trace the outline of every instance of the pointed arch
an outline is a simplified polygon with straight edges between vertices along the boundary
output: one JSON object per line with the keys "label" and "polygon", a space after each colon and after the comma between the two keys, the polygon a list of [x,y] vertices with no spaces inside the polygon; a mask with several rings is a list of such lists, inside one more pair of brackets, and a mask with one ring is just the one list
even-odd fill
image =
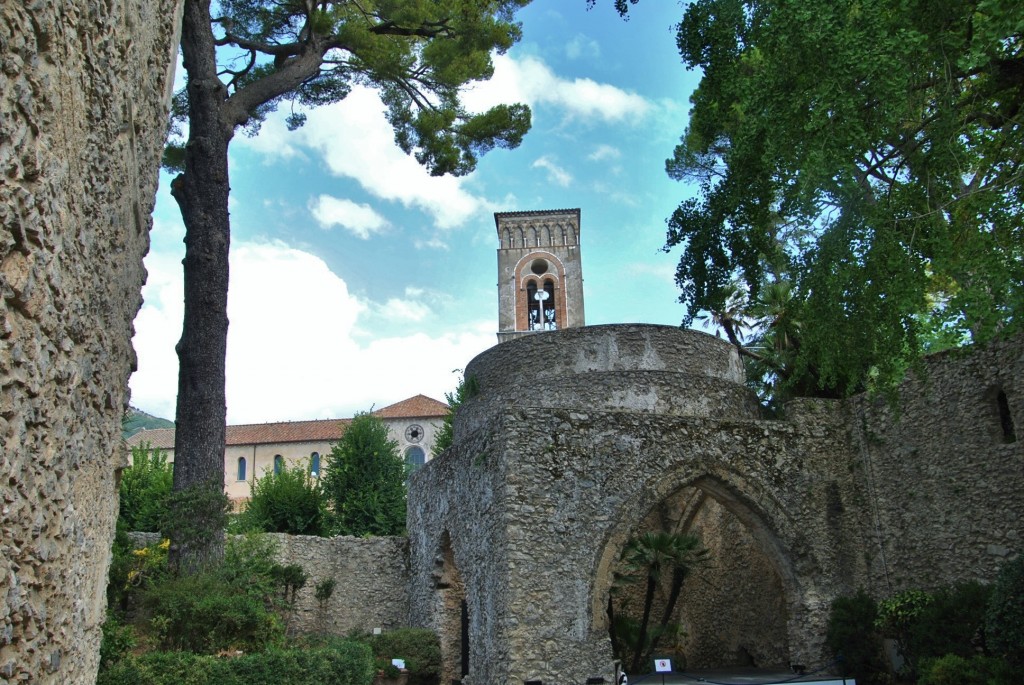
{"label": "pointed arch", "polygon": [[[784,605],[788,607],[788,621],[798,612],[798,605],[802,592],[792,558],[792,550],[788,550],[784,540],[776,533],[779,519],[786,519],[783,507],[762,492],[758,492],[757,499],[741,491],[736,484],[740,479],[732,478],[726,479],[719,474],[694,472],[685,466],[676,472],[660,474],[651,480],[636,499],[654,504],[643,512],[631,507],[620,512],[618,522],[608,533],[596,561],[593,577],[591,612],[594,631],[608,630],[606,611],[616,565],[630,536],[640,529],[642,522],[661,504],[681,491],[691,487],[696,495],[687,507],[678,512],[677,524],[680,530],[686,531],[705,501],[713,501],[735,517],[749,532],[759,550],[770,563],[781,583]],[[757,505],[755,501],[768,502],[773,508],[769,510]]]}

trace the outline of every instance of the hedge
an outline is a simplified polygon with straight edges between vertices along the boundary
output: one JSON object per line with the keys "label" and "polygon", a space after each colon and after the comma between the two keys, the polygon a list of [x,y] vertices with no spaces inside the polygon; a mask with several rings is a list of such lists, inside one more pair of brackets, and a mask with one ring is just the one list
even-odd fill
{"label": "hedge", "polygon": [[308,649],[282,649],[231,657],[198,655],[188,652],[152,652],[124,659],[99,675],[96,685],[137,685],[142,682],[151,685],[282,685],[370,685],[376,672],[372,652],[368,645],[352,642],[335,642],[330,648]]}

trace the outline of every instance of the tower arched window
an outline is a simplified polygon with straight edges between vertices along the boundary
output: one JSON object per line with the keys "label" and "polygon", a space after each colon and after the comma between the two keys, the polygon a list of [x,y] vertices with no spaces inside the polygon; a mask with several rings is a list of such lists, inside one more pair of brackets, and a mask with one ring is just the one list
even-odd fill
{"label": "tower arched window", "polygon": [[315,451],[311,453],[310,462],[310,472],[312,476],[317,477],[320,472],[320,454]]}
{"label": "tower arched window", "polygon": [[281,454],[276,454],[273,459],[273,472],[275,475],[279,475],[283,468],[284,460]]}
{"label": "tower arched window", "polygon": [[544,290],[547,294],[547,298],[543,302],[543,314],[542,325],[543,330],[557,330],[556,313],[555,287],[553,280],[547,278],[544,282]]}
{"label": "tower arched window", "polygon": [[536,297],[537,289],[537,282],[533,280],[528,281],[526,290],[527,292],[527,314],[528,330],[539,330],[541,322],[540,319],[539,302]]}
{"label": "tower arched window", "polygon": [[245,481],[247,474],[246,475],[247,467],[247,461],[245,457],[239,457],[237,461],[237,481]]}

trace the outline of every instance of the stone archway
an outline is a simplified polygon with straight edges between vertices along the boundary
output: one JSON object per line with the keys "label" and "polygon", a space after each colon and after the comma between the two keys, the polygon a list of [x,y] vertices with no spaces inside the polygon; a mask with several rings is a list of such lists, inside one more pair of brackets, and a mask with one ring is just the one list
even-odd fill
{"label": "stone archway", "polygon": [[661,641],[660,652],[673,655],[677,663],[692,668],[712,668],[732,666],[787,666],[790,660],[789,606],[800,595],[785,545],[773,532],[766,514],[714,476],[689,477],[679,482],[669,473],[657,477],[658,490],[666,493],[645,511],[621,515],[619,524],[610,533],[595,570],[592,609],[595,630],[608,630],[606,609],[613,578],[621,566],[620,557],[629,538],[640,532],[696,533],[710,553],[709,563],[695,569],[685,584],[671,622],[679,624],[685,632],[677,641]]}

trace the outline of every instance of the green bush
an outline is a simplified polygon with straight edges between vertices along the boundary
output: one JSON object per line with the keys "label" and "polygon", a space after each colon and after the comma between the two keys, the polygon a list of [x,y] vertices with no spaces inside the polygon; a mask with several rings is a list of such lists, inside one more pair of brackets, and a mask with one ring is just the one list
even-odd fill
{"label": "green bush", "polygon": [[917,655],[911,651],[911,637],[913,628],[919,624],[925,611],[934,600],[933,596],[927,592],[915,589],[909,589],[897,593],[879,603],[875,627],[883,637],[895,639],[896,647],[904,662],[898,675],[906,679],[915,680],[917,673]]}
{"label": "green bush", "polygon": [[389,665],[391,659],[404,659],[409,675],[409,685],[435,685],[440,681],[442,664],[440,645],[437,635],[429,629],[403,628],[376,635],[365,635],[354,638],[368,642],[376,659],[384,659]]}
{"label": "green bush", "polygon": [[243,685],[371,685],[375,672],[372,654],[367,645],[352,642],[334,641],[330,646],[313,649],[278,649],[230,658],[198,655],[186,652],[154,652],[127,658],[99,674],[97,685]]}
{"label": "green bush", "polygon": [[312,477],[307,463],[283,467],[279,473],[269,472],[253,481],[251,488],[251,498],[235,523],[239,531],[255,531],[322,536],[327,534],[326,499],[321,488],[320,479]]}
{"label": "green bush", "polygon": [[125,657],[137,644],[134,631],[130,625],[123,624],[116,615],[108,610],[105,622],[102,627],[100,651],[100,669],[109,668]]}
{"label": "green bush", "polygon": [[240,649],[244,651],[262,650],[281,642],[284,636],[284,625],[263,598],[248,593],[245,588],[227,582],[213,570],[193,575],[172,578],[148,590],[145,595],[144,605],[150,612],[150,627],[161,648],[173,650],[185,650],[202,654],[212,654],[224,650]]}
{"label": "green bush", "polygon": [[993,655],[1002,657],[1018,668],[1024,668],[1024,555],[1020,555],[1004,565],[994,586],[985,617],[985,625],[987,646]]}
{"label": "green bush", "polygon": [[141,601],[149,619],[148,624],[151,633],[161,647],[209,653],[232,649],[261,650],[281,643],[285,632],[284,625],[277,611],[283,607],[281,595],[286,593],[285,578],[295,574],[282,573],[282,567],[275,563],[276,546],[273,540],[264,535],[254,534],[228,539],[222,563],[199,573],[168,578],[143,589]]}
{"label": "green bush", "polygon": [[888,673],[883,657],[881,637],[874,628],[877,618],[877,606],[874,600],[860,589],[855,596],[836,598],[831,605],[825,642],[837,659],[842,675],[854,678],[860,685],[879,685],[888,682]]}
{"label": "green bush", "polygon": [[1008,663],[1000,659],[978,655],[974,655],[969,658],[954,654],[949,654],[938,659],[923,661],[918,685],[1014,685],[1019,681]]}
{"label": "green bush", "polygon": [[398,452],[398,444],[389,437],[388,428],[380,418],[368,413],[360,413],[355,416],[328,456],[324,478],[324,492],[333,511],[332,531],[337,534],[358,536],[399,535],[404,533],[406,517],[405,464]]}
{"label": "green bush", "polygon": [[125,618],[134,610],[138,592],[155,584],[168,575],[167,561],[169,541],[165,539],[156,544],[137,549],[119,524],[112,549],[112,559],[108,576],[107,597],[109,610],[118,612],[121,618]]}
{"label": "green bush", "polygon": [[167,462],[166,456],[160,449],[151,449],[148,442],[132,448],[132,465],[122,472],[119,490],[119,523],[128,531],[159,532],[167,521],[168,503],[172,492],[173,478],[173,466]]}
{"label": "green bush", "polygon": [[973,656],[982,645],[985,611],[992,589],[975,581],[941,589],[934,593],[931,600],[922,607],[916,619],[912,620],[907,629],[907,650],[915,660],[932,659],[951,654],[967,657]]}

